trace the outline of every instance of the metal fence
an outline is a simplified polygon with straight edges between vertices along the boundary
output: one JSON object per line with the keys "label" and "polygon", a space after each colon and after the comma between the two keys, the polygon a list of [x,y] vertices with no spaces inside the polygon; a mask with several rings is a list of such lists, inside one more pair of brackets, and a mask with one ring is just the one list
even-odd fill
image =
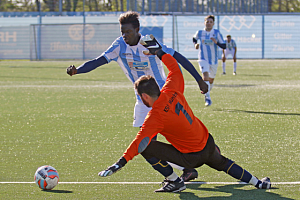
{"label": "metal fence", "polygon": [[[120,34],[118,22],[118,15],[111,16],[87,16],[84,24],[81,16],[67,17],[60,17],[56,16],[43,18],[42,24],[39,24],[39,17],[6,18],[0,23],[0,59],[30,59],[34,60],[47,59],[89,59],[99,56]],[[216,15],[215,28],[219,29],[223,36],[230,34],[237,44],[237,58],[248,58],[252,59],[271,58],[300,58],[299,50],[300,46],[300,40],[298,39],[300,35],[300,15]],[[153,33],[155,29],[152,28],[157,26],[159,39],[168,46],[173,48],[185,56],[190,59],[197,59],[198,51],[193,48],[192,38],[196,31],[204,28],[204,15],[142,15],[140,18],[141,26],[147,28],[147,32],[142,33]],[[6,23],[4,27],[1,23]]]}
{"label": "metal fence", "polygon": [[[151,14],[166,13],[171,14],[175,13],[180,14],[186,13],[199,14],[211,13],[218,14],[243,14],[258,13],[263,14],[271,11],[271,5],[279,3],[275,0],[78,0],[74,1],[68,0],[50,0],[44,1],[40,0],[30,1],[19,1],[16,3],[12,3],[8,0],[4,0],[0,2],[0,11],[18,12],[40,12],[39,16],[49,12],[53,15],[67,15],[74,14],[74,12],[89,12],[123,12],[129,10],[139,11],[142,14]],[[291,6],[294,5],[291,1],[287,3]],[[5,15],[13,13],[5,13]]]}

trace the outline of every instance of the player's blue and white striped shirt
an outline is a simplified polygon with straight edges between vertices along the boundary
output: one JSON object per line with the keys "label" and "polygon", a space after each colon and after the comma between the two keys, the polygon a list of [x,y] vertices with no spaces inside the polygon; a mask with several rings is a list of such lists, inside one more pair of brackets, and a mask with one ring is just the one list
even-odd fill
{"label": "player's blue and white striped shirt", "polygon": [[227,48],[230,52],[233,48],[236,48],[236,44],[234,40],[232,38],[230,42],[227,41],[229,40],[226,40],[226,50]]}
{"label": "player's blue and white striped shirt", "polygon": [[[105,52],[103,52],[101,56],[104,56],[108,62],[115,61],[117,62],[129,80],[133,83],[140,77],[143,75],[151,75],[155,78],[161,90],[166,80],[166,78],[161,60],[157,56],[153,55],[144,55],[142,51],[147,49],[139,43],[135,46],[131,46],[126,43],[125,42],[122,37],[118,37],[112,44]],[[161,44],[163,50],[167,53],[174,55],[174,50],[170,48],[163,44]]]}
{"label": "player's blue and white striped shirt", "polygon": [[198,56],[199,60],[207,60],[210,65],[214,65],[218,63],[218,58],[217,54],[218,46],[209,38],[215,38],[220,44],[225,43],[222,35],[217,29],[213,29],[209,32],[205,30],[201,30],[197,31],[193,37],[194,38],[197,40],[200,40],[200,48]]}

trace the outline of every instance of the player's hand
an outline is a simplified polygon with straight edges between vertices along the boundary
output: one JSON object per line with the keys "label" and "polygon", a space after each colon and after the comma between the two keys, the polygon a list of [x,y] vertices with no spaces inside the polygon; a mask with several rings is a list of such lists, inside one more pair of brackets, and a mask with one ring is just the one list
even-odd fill
{"label": "player's hand", "polygon": [[217,40],[215,38],[211,37],[210,39],[216,44],[217,44]]}
{"label": "player's hand", "polygon": [[198,82],[198,84],[202,94],[204,94],[208,92],[208,85],[202,80],[204,79],[200,79]]}
{"label": "player's hand", "polygon": [[199,43],[195,44],[195,49],[199,49],[199,44],[197,44]]}
{"label": "player's hand", "polygon": [[123,157],[121,157],[118,162],[117,162],[111,166],[109,167],[105,170],[98,173],[99,176],[104,177],[109,176],[115,173],[120,170],[121,170],[122,166],[123,168],[127,162],[125,158]]}
{"label": "player's hand", "polygon": [[67,75],[68,74],[71,76],[76,74],[77,72],[77,70],[75,66],[73,65],[72,65],[68,67],[66,71],[67,71]]}
{"label": "player's hand", "polygon": [[99,176],[104,177],[109,176],[113,174],[122,168],[123,167],[118,164],[116,162],[115,164],[111,166],[107,169],[98,173]]}
{"label": "player's hand", "polygon": [[162,48],[158,41],[156,39],[151,33],[150,35],[146,35],[141,38],[140,43],[142,45],[149,50],[145,50],[142,52],[146,55],[156,55],[159,49],[160,51]]}

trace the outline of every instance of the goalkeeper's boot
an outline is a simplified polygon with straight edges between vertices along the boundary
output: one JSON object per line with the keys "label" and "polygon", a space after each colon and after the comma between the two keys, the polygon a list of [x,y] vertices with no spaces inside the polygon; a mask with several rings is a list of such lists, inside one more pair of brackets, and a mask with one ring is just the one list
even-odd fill
{"label": "goalkeeper's boot", "polygon": [[237,75],[237,73],[235,72],[233,72],[233,75]]}
{"label": "goalkeeper's boot", "polygon": [[165,179],[162,183],[162,187],[159,189],[155,190],[155,192],[179,192],[186,189],[186,187],[183,180],[181,178],[177,178],[180,180],[172,181]]}
{"label": "goalkeeper's boot", "polygon": [[206,97],[205,98],[205,106],[209,106],[212,105],[212,102],[210,98]]}
{"label": "goalkeeper's boot", "polygon": [[187,182],[189,181],[197,178],[198,176],[198,172],[194,169],[184,169],[183,171],[183,175],[182,173],[181,178],[185,181],[183,182]]}
{"label": "goalkeeper's boot", "polygon": [[260,182],[256,187],[259,189],[270,189],[271,187],[271,182],[269,177],[266,177],[262,179],[261,178]]}
{"label": "goalkeeper's boot", "polygon": [[222,75],[226,75],[226,72],[223,72]]}

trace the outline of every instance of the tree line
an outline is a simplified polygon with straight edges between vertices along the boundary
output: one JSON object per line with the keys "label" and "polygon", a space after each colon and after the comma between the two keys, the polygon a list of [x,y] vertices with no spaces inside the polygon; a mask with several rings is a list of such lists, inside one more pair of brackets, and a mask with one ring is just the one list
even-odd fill
{"label": "tree line", "polygon": [[[126,11],[129,6],[129,10],[135,10],[140,11],[142,6],[145,6],[145,12],[150,7],[148,3],[151,2],[153,8],[158,1],[160,5],[164,2],[163,8],[166,12],[170,10],[168,2],[171,2],[174,10],[174,5],[180,7],[188,6],[192,4],[194,7],[198,4],[199,7],[208,6],[207,3],[208,1],[211,5],[224,4],[224,0],[213,0],[209,1],[203,0],[167,0],[163,1],[149,0],[62,0],[60,7],[60,0],[0,0],[0,12],[35,12],[39,11],[46,12],[56,12],[60,11],[67,12],[82,12],[84,6],[84,11],[89,12],[95,11],[102,12],[110,12]],[[226,0],[226,5],[223,5],[228,7],[236,3],[240,5],[242,3],[248,6],[255,6],[254,4],[260,5],[261,1],[267,2],[268,12],[300,12],[300,0]],[[161,11],[161,5],[159,10]],[[179,9],[174,11],[179,11]]]}

